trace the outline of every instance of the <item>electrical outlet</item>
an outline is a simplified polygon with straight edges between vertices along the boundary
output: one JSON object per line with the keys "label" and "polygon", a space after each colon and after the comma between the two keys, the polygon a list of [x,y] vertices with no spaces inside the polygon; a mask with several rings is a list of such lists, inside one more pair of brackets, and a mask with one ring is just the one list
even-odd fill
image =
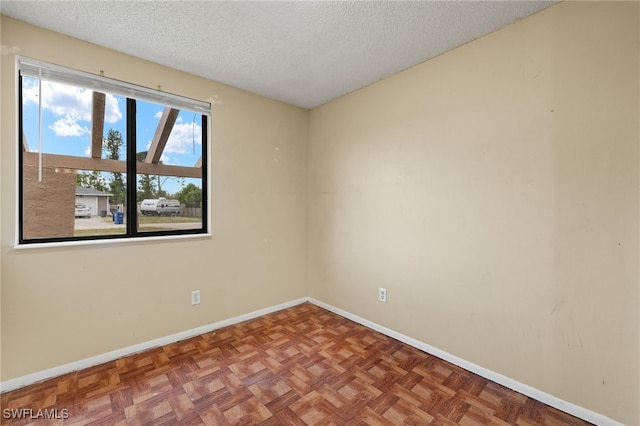
{"label": "electrical outlet", "polygon": [[386,303],[387,299],[387,290],[384,288],[379,288],[378,296],[378,300],[381,302],[382,302]]}
{"label": "electrical outlet", "polygon": [[191,303],[192,305],[196,305],[200,304],[201,300],[201,297],[200,290],[195,290],[191,292]]}

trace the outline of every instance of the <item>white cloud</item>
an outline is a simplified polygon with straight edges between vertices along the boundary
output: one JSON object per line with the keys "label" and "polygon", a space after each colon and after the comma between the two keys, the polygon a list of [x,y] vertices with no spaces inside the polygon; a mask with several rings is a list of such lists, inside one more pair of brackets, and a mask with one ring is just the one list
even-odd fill
{"label": "white cloud", "polygon": [[24,81],[22,93],[23,95],[23,103],[27,103],[30,102],[38,104],[38,85],[36,80],[29,79],[25,79]]}
{"label": "white cloud", "polygon": [[118,99],[113,95],[107,93],[105,103],[105,121],[109,123],[114,123],[122,119],[122,114],[119,107]]}
{"label": "white cloud", "polygon": [[195,123],[176,123],[173,128],[168,140],[164,151],[165,153],[186,154],[192,154],[194,143],[200,145],[202,144],[202,131],[201,126]]}
{"label": "white cloud", "polygon": [[[80,136],[88,126],[83,126],[78,122],[90,122],[92,117],[93,99],[93,91],[88,89],[51,82],[43,80],[41,93],[42,97],[41,108],[52,111],[59,118],[50,128],[55,131],[58,136]],[[122,114],[117,98],[111,94],[107,94],[105,102],[105,122],[114,123],[122,119]],[[23,90],[23,102],[29,102],[38,103],[38,84],[36,80],[26,81]]]}
{"label": "white cloud", "polygon": [[81,136],[85,134],[90,134],[90,130],[86,126],[82,126],[78,123],[76,118],[69,115],[65,115],[54,122],[49,128],[53,130],[57,136]]}

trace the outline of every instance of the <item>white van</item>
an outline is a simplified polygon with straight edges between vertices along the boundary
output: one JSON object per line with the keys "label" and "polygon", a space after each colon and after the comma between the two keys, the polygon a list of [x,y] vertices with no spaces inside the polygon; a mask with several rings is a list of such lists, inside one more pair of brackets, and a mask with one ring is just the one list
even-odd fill
{"label": "white van", "polygon": [[140,208],[140,213],[143,215],[156,215],[160,216],[164,215],[169,216],[175,216],[179,214],[180,210],[180,202],[177,200],[171,200],[164,198],[159,198],[157,199],[146,199],[142,201]]}

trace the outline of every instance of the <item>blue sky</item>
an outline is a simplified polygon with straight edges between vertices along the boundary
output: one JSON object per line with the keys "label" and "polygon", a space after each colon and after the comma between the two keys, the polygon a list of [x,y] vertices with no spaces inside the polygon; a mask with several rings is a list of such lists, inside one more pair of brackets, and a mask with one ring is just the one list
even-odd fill
{"label": "blue sky", "polygon": [[[45,81],[42,81],[42,152],[56,154],[88,157],[90,153],[92,101],[92,91],[84,88]],[[201,155],[202,149],[202,141],[201,114],[183,110],[179,114],[160,161],[165,164],[185,166],[193,166]],[[30,151],[39,152],[38,129],[38,78],[23,77],[23,110],[24,130]],[[151,143],[161,116],[164,106],[148,102],[137,100],[137,145],[136,152],[146,151]],[[106,94],[104,137],[110,129],[119,130],[126,142],[126,99],[122,96]],[[171,193],[177,192],[180,188],[178,180],[171,178],[165,180],[162,188]],[[200,180],[184,180],[184,184],[192,182],[201,188]],[[124,147],[119,158],[127,158]]]}

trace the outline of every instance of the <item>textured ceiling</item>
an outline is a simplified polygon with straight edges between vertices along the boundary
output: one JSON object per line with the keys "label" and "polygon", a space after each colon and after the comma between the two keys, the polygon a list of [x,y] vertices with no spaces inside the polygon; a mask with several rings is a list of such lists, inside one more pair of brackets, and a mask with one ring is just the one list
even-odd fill
{"label": "textured ceiling", "polygon": [[556,3],[552,1],[258,1],[14,1],[1,0],[0,7],[1,14],[74,37],[304,108],[312,108],[384,78],[498,29]]}

